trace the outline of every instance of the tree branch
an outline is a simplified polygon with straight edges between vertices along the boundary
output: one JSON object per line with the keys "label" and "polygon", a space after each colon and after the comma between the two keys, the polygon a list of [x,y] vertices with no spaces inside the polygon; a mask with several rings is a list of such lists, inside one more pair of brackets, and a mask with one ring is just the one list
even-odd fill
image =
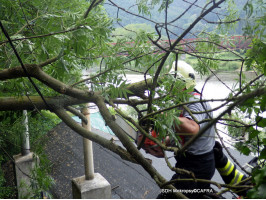
{"label": "tree branch", "polygon": [[136,160],[126,151],[121,147],[115,144],[110,140],[108,140],[90,131],[89,131],[78,124],[77,124],[75,120],[74,120],[68,115],[64,109],[58,109],[54,110],[55,114],[73,130],[83,137],[84,137],[92,141],[97,143],[115,153],[119,155],[122,159],[127,160],[131,162],[136,163]]}
{"label": "tree branch", "polygon": [[[22,96],[20,97],[0,97],[0,111],[6,111],[11,110],[15,111],[22,110],[33,110],[37,109],[40,110],[44,109],[48,109],[47,107],[39,96],[33,96],[25,97],[27,96]],[[59,107],[64,108],[68,106],[76,105],[81,104],[88,102],[87,100],[79,99],[63,95],[64,96],[54,97],[46,97],[46,101],[48,105],[52,108]]]}
{"label": "tree branch", "polygon": [[77,116],[84,122],[85,122],[86,125],[88,123],[88,119],[78,110],[71,106],[67,106],[66,109],[67,110],[73,114]]}
{"label": "tree branch", "polygon": [[[156,182],[159,186],[166,182],[165,178],[159,174],[157,170],[147,161],[136,147],[130,140],[126,134],[124,132],[115,122],[113,118],[105,104],[103,99],[99,97],[96,102],[97,107],[98,105],[99,110],[105,121],[108,126],[109,126],[119,139],[127,150],[134,158],[150,175]],[[186,198],[183,194],[179,193],[177,194],[179,198]],[[171,184],[168,188],[170,189],[174,189],[174,188]]]}
{"label": "tree branch", "polygon": [[[17,78],[26,77],[25,72],[23,71],[21,66],[17,66],[12,68],[1,70],[0,71],[0,80],[6,80],[13,79]],[[55,62],[63,56],[64,55],[60,54],[59,55],[45,61],[41,63],[37,64],[24,64],[24,65],[29,73],[36,70],[35,68],[42,68],[46,66]]]}

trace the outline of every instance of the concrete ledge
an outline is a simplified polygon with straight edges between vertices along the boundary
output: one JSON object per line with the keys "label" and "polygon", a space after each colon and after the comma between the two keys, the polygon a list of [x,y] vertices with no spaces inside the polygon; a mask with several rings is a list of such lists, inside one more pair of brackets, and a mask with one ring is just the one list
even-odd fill
{"label": "concrete ledge", "polygon": [[73,198],[76,199],[110,199],[111,197],[111,186],[107,180],[100,174],[99,173],[95,173],[94,175],[94,179],[90,180],[85,180],[85,176],[80,177],[72,179],[72,186]]}

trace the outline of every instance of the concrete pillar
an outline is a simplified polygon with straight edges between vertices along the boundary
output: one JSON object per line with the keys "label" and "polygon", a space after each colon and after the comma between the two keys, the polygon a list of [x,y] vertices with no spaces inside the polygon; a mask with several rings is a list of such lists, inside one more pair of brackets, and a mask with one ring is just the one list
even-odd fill
{"label": "concrete pillar", "polygon": [[25,156],[30,153],[30,146],[29,133],[28,118],[27,110],[23,110],[23,114],[24,118],[23,125],[25,126],[25,130],[22,134],[22,155]]}
{"label": "concrete pillar", "polygon": [[[98,173],[94,173],[93,154],[92,145],[92,141],[89,140],[83,137],[84,157],[85,175],[77,178],[72,179],[72,190],[73,198],[76,199],[110,199],[111,197],[111,186],[109,182],[100,174]],[[89,104],[87,104],[88,108],[84,108],[81,113],[88,119],[88,123],[86,124],[82,121],[82,126],[90,131],[91,129],[90,123],[90,119]]]}
{"label": "concrete pillar", "polygon": [[99,173],[95,173],[94,176],[94,178],[90,180],[85,180],[85,176],[80,177],[72,179],[72,186],[73,198],[76,199],[111,199],[111,186],[109,182],[100,174]]}
{"label": "concrete pillar", "polygon": [[33,181],[31,178],[31,172],[32,170],[39,161],[39,159],[34,158],[33,153],[31,152],[24,156],[21,154],[13,156],[13,157],[15,161],[15,170],[16,178],[18,193],[18,198],[20,199],[25,198],[29,198],[32,194],[30,188],[31,182]]}
{"label": "concrete pillar", "polygon": [[[94,167],[93,152],[92,141],[89,140],[85,138],[83,138],[84,159],[85,173],[85,178],[86,180],[90,180],[94,178]],[[88,106],[88,108],[83,108],[81,112],[87,119],[87,125],[83,120],[82,122],[82,126],[88,130],[91,131],[90,115],[89,104],[87,104]]]}

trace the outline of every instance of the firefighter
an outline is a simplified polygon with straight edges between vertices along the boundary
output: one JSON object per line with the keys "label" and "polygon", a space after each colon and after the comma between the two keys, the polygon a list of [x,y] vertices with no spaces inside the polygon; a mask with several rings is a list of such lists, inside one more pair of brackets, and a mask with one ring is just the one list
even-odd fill
{"label": "firefighter", "polygon": [[[225,183],[232,185],[240,182],[247,178],[244,174],[237,170],[235,165],[229,160],[223,152],[221,144],[217,141],[214,140],[215,136],[214,127],[210,127],[195,143],[190,146],[184,154],[178,155],[175,156],[177,162],[175,167],[185,169],[194,173],[197,178],[211,180],[216,167]],[[193,135],[197,134],[207,123],[197,124],[193,119],[188,112],[184,111],[179,117],[181,124],[175,127],[176,132],[182,139],[181,143],[184,144],[189,140],[191,136],[185,137],[177,133],[186,133]],[[177,192],[183,190],[185,195],[191,198],[202,198],[204,194],[201,191],[211,191],[210,184],[198,182],[177,182],[173,185],[177,188]],[[178,61],[177,70],[175,73],[175,63],[171,66],[170,75],[176,73],[178,79],[183,79],[186,83],[186,88],[193,87],[195,86],[195,74],[193,68],[183,61]],[[144,147],[147,153],[149,153],[157,157],[163,157],[164,154],[161,148],[157,146],[153,141],[146,139]],[[194,103],[187,106],[191,111],[198,112],[209,110],[211,110],[209,103]],[[193,115],[199,121],[212,117],[212,112]],[[157,198],[175,198],[167,189],[167,193],[161,193]],[[191,178],[191,176],[183,174],[176,174],[171,178],[173,179]],[[188,101],[196,101],[200,95],[196,90],[192,93],[193,97]],[[241,196],[246,196],[246,190],[242,191],[234,191]],[[151,128],[151,136],[157,137],[155,131]],[[168,136],[165,140],[166,144],[171,144]],[[195,191],[200,191],[199,193],[189,193],[189,191],[196,189]],[[220,198],[213,194],[209,194],[213,198]],[[204,189],[202,190],[196,190],[198,189]]]}
{"label": "firefighter", "polygon": [[[176,163],[175,167],[187,170],[193,172],[197,179],[202,179],[211,180],[214,174],[215,170],[215,160],[214,155],[213,148],[215,144],[215,130],[213,125],[205,131],[203,135],[198,138],[192,145],[191,144],[183,154],[175,155]],[[175,126],[176,135],[185,134],[182,138],[182,144],[185,144],[190,138],[199,133],[200,130],[207,126],[207,122],[198,124],[197,122],[213,117],[212,111],[207,113],[205,112],[211,109],[209,103],[205,102],[203,103],[200,102],[188,104],[187,106],[191,112],[198,112],[198,114],[194,114],[191,116],[187,110],[183,110],[182,114],[179,118],[180,124]],[[177,192],[183,192],[183,194],[190,198],[202,198],[205,192],[211,192],[210,184],[201,182],[189,181],[177,181],[173,184],[177,190]],[[176,78],[185,81],[186,85],[186,89],[190,88],[195,86],[195,74],[193,68],[189,65],[183,61],[178,61],[177,67],[177,71],[175,71],[176,65],[174,61],[170,74],[177,74]],[[191,175],[177,173],[173,175],[171,180],[184,179],[192,179]],[[174,198],[173,194],[169,191],[166,193],[162,193],[156,198]],[[189,102],[199,100],[200,95],[196,91],[191,94],[193,95],[189,100]],[[167,144],[169,139],[166,137],[166,142]]]}

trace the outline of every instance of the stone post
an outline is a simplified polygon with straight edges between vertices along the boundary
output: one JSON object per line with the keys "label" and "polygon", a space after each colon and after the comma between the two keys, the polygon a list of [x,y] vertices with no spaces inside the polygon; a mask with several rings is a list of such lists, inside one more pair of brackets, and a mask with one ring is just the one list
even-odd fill
{"label": "stone post", "polygon": [[[76,199],[110,199],[111,197],[111,186],[107,180],[102,176],[98,173],[94,173],[93,154],[92,145],[92,141],[89,140],[83,137],[84,157],[85,175],[77,178],[72,179],[72,188],[73,198]],[[85,115],[88,120],[88,124],[82,122],[82,126],[90,131],[91,130],[90,121],[89,103],[87,108],[82,109],[82,114]]]}
{"label": "stone post", "polygon": [[15,169],[16,179],[18,194],[18,198],[20,199],[24,198],[28,198],[32,197],[32,191],[30,187],[30,186],[33,180],[34,181],[31,176],[31,172],[34,168],[37,163],[38,165],[39,160],[38,157],[34,158],[34,154],[31,152],[26,155],[19,154],[14,156],[13,157],[15,161]]}
{"label": "stone post", "polygon": [[13,156],[15,165],[16,183],[17,184],[18,196],[20,199],[23,198],[32,197],[31,183],[34,181],[31,176],[31,172],[39,161],[38,157],[35,157],[35,159],[34,159],[34,155],[30,150],[29,131],[27,110],[23,110],[23,124],[25,127],[25,131],[23,131],[22,135],[21,154],[20,154]]}

